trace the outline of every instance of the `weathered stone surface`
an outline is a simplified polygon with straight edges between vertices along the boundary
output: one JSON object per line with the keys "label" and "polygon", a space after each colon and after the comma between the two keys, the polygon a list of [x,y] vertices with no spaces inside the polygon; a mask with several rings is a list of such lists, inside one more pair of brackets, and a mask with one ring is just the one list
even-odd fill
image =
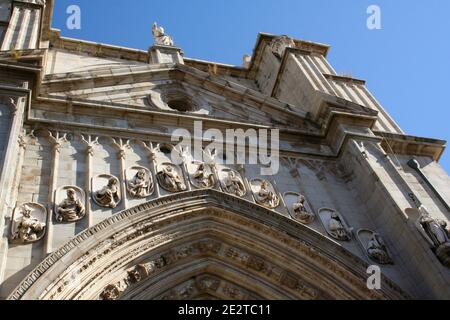
{"label": "weathered stone surface", "polygon": [[[450,179],[437,161],[445,148],[445,141],[406,136],[366,88],[363,80],[338,76],[325,58],[329,47],[320,44],[260,33],[253,57],[247,58],[245,68],[187,58],[168,42],[143,51],[63,38],[48,26],[48,16],[38,16],[35,22],[6,28],[0,58],[0,228],[3,233],[0,242],[0,297],[15,299],[180,299],[210,297],[222,299],[395,299],[424,298],[450,299],[446,237],[433,244],[417,226],[420,217],[416,209],[424,205],[434,221],[449,222]],[[205,158],[176,149],[183,162],[172,164],[172,133],[181,128],[193,134],[196,122],[225,135],[227,129],[279,129],[280,165],[276,175],[262,176],[263,163],[238,165],[223,163],[228,154],[210,151]],[[12,214],[25,203],[34,203],[47,210],[46,235],[32,243],[19,243],[10,240]],[[75,189],[85,210],[80,219],[60,220],[57,213],[63,199],[60,190]],[[366,268],[378,261],[383,274],[381,291],[369,291],[366,286]],[[21,12],[13,2],[10,13],[16,18],[26,16],[44,3],[23,4]],[[9,59],[13,49],[37,49],[21,51],[17,61],[27,61],[30,68],[18,67]],[[417,160],[427,181],[407,164],[413,157]],[[83,279],[70,288],[58,279]],[[143,169],[146,182],[140,187],[136,174]],[[42,35],[35,33],[40,19],[44,19]],[[177,176],[161,172],[172,165]],[[235,148],[247,143],[244,139],[231,142]],[[11,41],[17,31],[23,37],[13,45]],[[111,178],[116,180],[114,187],[105,188]],[[9,21],[9,15],[0,15],[0,20]],[[212,139],[201,139],[204,147]],[[23,114],[30,104],[29,117]]]}

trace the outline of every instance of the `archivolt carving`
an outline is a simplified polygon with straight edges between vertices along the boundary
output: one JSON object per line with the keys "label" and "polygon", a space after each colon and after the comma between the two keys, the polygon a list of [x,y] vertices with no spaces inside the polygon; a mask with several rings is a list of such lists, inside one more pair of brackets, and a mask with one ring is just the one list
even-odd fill
{"label": "archivolt carving", "polygon": [[[116,285],[126,296],[124,285],[141,288],[146,282],[171,270],[176,266],[182,266],[191,261],[196,262],[210,257],[251,274],[259,281],[265,281],[288,297],[309,298],[328,296],[346,298],[361,298],[406,297],[393,283],[383,277],[382,291],[367,291],[365,280],[366,264],[350,253],[323,238],[318,234],[285,217],[246,201],[210,189],[182,193],[155,200],[118,214],[81,234],[51,255],[30,275],[12,295],[12,299],[29,298],[52,299],[92,299],[92,294],[97,292],[97,298],[110,285]],[[40,283],[40,277],[55,264],[60,264],[63,257],[66,264],[61,274],[46,275],[45,279],[55,279],[46,291],[28,290],[31,285]],[[75,289],[70,286],[73,273],[83,282]],[[107,291],[114,297],[117,290],[110,286]],[[288,252],[296,252],[296,260],[292,259]],[[316,241],[320,244],[320,248],[311,244]],[[93,244],[86,247],[85,240]],[[279,230],[291,230],[288,234]],[[117,277],[118,272],[122,272],[122,277]],[[115,234],[111,236],[111,230],[116,230]],[[33,288],[46,288],[41,285]],[[98,243],[92,242],[93,236]],[[239,243],[234,242],[238,237]]]}

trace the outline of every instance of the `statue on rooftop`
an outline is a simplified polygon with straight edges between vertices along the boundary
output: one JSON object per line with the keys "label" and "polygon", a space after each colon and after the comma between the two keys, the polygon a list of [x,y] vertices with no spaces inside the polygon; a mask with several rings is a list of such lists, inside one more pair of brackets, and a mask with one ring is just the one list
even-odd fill
{"label": "statue on rooftop", "polygon": [[165,33],[165,31],[163,27],[158,27],[156,21],[153,25],[152,30],[153,37],[156,45],[173,46],[174,44],[173,38]]}

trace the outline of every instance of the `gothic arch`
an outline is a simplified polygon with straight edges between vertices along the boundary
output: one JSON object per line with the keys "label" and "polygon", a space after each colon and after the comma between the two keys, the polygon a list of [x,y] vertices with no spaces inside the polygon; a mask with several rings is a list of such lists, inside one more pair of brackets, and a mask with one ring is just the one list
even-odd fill
{"label": "gothic arch", "polygon": [[367,264],[337,244],[311,229],[277,213],[242,199],[213,190],[196,190],[160,198],[122,212],[83,232],[44,260],[12,293],[8,299],[179,299],[187,298],[226,299],[401,299],[409,297],[385,276],[382,280],[382,291],[368,290],[366,286]]}

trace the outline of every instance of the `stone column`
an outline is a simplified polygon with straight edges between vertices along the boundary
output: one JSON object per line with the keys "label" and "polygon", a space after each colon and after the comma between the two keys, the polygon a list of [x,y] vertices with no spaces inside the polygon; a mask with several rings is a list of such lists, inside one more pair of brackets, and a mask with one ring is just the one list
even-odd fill
{"label": "stone column", "polygon": [[147,142],[139,141],[146,151],[147,151],[149,158],[150,171],[152,172],[154,182],[155,192],[156,197],[159,198],[161,194],[160,195],[160,190],[158,181],[157,176],[157,165],[156,160],[155,149],[152,142]]}
{"label": "stone column", "polygon": [[121,138],[112,138],[113,144],[118,150],[118,158],[120,162],[120,171],[121,171],[120,175],[121,183],[120,182],[121,188],[121,193],[123,204],[124,209],[128,209],[128,204],[126,190],[126,177],[125,173],[126,167],[126,154],[125,150],[130,148],[129,142],[131,141]]}
{"label": "stone column", "polygon": [[52,246],[53,234],[54,197],[54,193],[57,187],[59,160],[61,148],[63,143],[67,142],[66,133],[62,134],[57,131],[53,133],[49,130],[49,139],[52,144],[52,161],[50,177],[49,186],[49,190],[47,208],[48,208],[47,227],[47,232],[45,240],[45,244],[44,249],[46,254],[50,254],[53,250]]}
{"label": "stone column", "polygon": [[93,225],[93,218],[91,206],[91,198],[92,196],[91,183],[93,168],[94,146],[98,145],[98,137],[93,138],[93,136],[89,135],[81,135],[82,142],[86,145],[86,170],[85,174],[86,176],[85,181],[86,203],[85,207],[86,209],[86,213],[88,220],[88,228],[91,228]]}

